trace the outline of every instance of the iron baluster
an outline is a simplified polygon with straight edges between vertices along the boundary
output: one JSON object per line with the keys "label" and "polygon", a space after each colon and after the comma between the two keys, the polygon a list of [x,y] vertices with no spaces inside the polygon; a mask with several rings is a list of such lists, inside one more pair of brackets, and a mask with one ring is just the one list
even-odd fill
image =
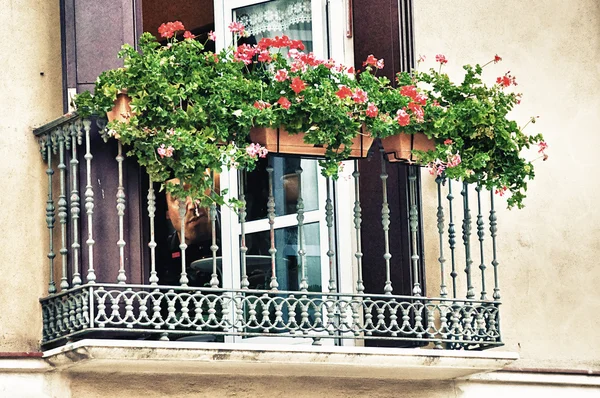
{"label": "iron baluster", "polygon": [[73,277],[72,282],[72,286],[75,287],[80,286],[82,282],[79,270],[79,254],[80,250],[79,233],[80,203],[80,198],[78,188],[78,166],[79,162],[77,158],[77,145],[80,145],[82,136],[81,129],[81,123],[78,119],[71,127],[71,148],[72,152],[70,161],[72,178],[71,201],[71,210],[72,228],[73,242],[71,246],[72,250]]}
{"label": "iron baluster", "polygon": [[363,255],[361,247],[361,225],[362,221],[361,216],[361,211],[359,181],[360,174],[358,170],[358,163],[356,159],[354,162],[354,171],[352,175],[354,177],[355,189],[354,216],[354,221],[356,240],[356,251],[355,256],[357,260],[357,276],[356,289],[359,294],[364,293],[364,287],[362,273],[362,259]]}
{"label": "iron baluster", "polygon": [[383,197],[382,206],[382,224],[384,235],[384,249],[385,251],[383,256],[385,263],[386,279],[384,289],[385,294],[391,295],[393,290],[391,281],[390,260],[392,256],[389,250],[389,236],[390,212],[387,195],[387,181],[388,175],[386,169],[386,157],[383,149],[381,149],[382,165],[382,171],[380,175],[382,182],[382,193]]}
{"label": "iron baluster", "polygon": [[61,291],[69,288],[67,264],[67,257],[68,253],[67,244],[67,231],[68,205],[66,193],[66,169],[67,167],[65,163],[65,141],[68,134],[69,126],[65,124],[62,128],[58,128],[56,133],[57,135],[59,150],[59,162],[58,166],[59,172],[59,180],[60,190],[58,202],[58,214],[61,231],[61,247],[59,251],[62,262],[62,273],[60,285]]}
{"label": "iron baluster", "polygon": [[51,135],[47,135],[47,159],[48,167],[46,171],[48,178],[48,197],[46,203],[46,220],[49,233],[49,251],[47,255],[49,262],[49,269],[50,275],[48,290],[49,295],[57,292],[56,286],[54,280],[54,261],[55,255],[53,245],[53,231],[55,220],[55,210],[52,192],[52,176],[54,172],[52,168],[52,139]]}
{"label": "iron baluster", "polygon": [[441,276],[440,289],[440,297],[444,298],[448,295],[447,287],[445,281],[445,260],[443,251],[444,241],[444,210],[442,202],[442,191],[441,186],[445,181],[445,177],[438,176],[436,177],[437,191],[438,202],[437,213],[437,223],[439,238],[439,246],[440,254],[438,260],[440,264],[440,272]]}
{"label": "iron baluster", "polygon": [[457,296],[457,286],[456,279],[458,275],[456,271],[455,255],[456,235],[455,225],[453,221],[453,202],[454,196],[452,193],[452,181],[448,179],[448,193],[447,197],[449,205],[449,218],[448,235],[448,239],[451,255],[451,274],[452,281],[453,297],[456,298]]}
{"label": "iron baluster", "polygon": [[119,251],[119,269],[117,277],[117,282],[120,284],[126,284],[125,259],[124,248],[126,244],[124,237],[124,217],[126,204],[125,197],[126,197],[124,188],[123,175],[123,165],[124,157],[122,153],[122,145],[120,141],[118,143],[118,152],[116,158],[118,165],[118,185],[116,197],[117,201],[118,228],[119,238],[117,244]]}
{"label": "iron baluster", "polygon": [[487,295],[485,285],[485,273],[486,267],[484,259],[484,224],[482,212],[481,199],[481,185],[477,184],[476,188],[478,204],[477,227],[477,233],[479,242],[480,250],[480,258],[481,262],[479,268],[481,271],[481,293],[480,300],[487,300]]}
{"label": "iron baluster", "polygon": [[463,206],[464,214],[462,228],[463,233],[462,237],[465,248],[465,270],[467,282],[467,291],[466,298],[471,300],[475,296],[472,283],[471,266],[472,265],[470,240],[471,230],[471,218],[469,204],[469,199],[468,184],[463,181],[463,190],[460,192],[463,197]]}
{"label": "iron baluster", "polygon": [[414,279],[412,292],[414,296],[421,296],[422,292],[419,281],[419,263],[420,257],[418,253],[417,237],[418,227],[418,209],[416,195],[417,187],[416,178],[416,167],[412,166],[409,166],[409,180],[410,192],[409,197],[410,201],[409,218],[409,223],[411,235],[411,259]]}
{"label": "iron baluster", "polygon": [[277,290],[279,285],[278,285],[276,273],[276,254],[277,250],[275,246],[275,235],[274,231],[275,215],[275,203],[273,189],[273,172],[274,170],[272,166],[267,167],[269,183],[269,192],[267,204],[268,222],[270,226],[270,247],[268,251],[271,256],[271,277],[270,286],[271,290]]}
{"label": "iron baluster", "polygon": [[492,264],[494,271],[494,291],[493,296],[494,300],[501,300],[497,268],[498,266],[496,246],[497,224],[497,217],[496,212],[494,206],[494,193],[492,188],[490,191],[490,214],[489,218],[490,222],[490,230],[492,241],[492,253],[493,257]]}
{"label": "iron baluster", "polygon": [[93,221],[94,199],[93,187],[91,181],[91,162],[93,158],[91,151],[90,135],[91,121],[89,120],[84,120],[83,123],[85,132],[86,150],[84,157],[86,161],[86,180],[85,201],[88,229],[88,237],[85,244],[88,246],[88,262],[87,283],[95,283],[96,277],[94,269],[93,252],[93,247],[95,242],[93,238]]}

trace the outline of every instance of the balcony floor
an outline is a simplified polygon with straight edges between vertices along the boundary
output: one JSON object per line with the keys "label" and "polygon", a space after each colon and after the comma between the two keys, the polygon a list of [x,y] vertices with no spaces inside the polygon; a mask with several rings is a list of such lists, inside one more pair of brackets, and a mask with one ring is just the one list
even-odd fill
{"label": "balcony floor", "polygon": [[247,376],[322,377],[401,380],[447,380],[501,369],[518,359],[518,353],[495,351],[450,351],[425,349],[281,345],[211,343],[189,342],[104,340],[86,339],[44,352],[44,359],[56,370],[74,373],[101,372],[164,373],[209,374],[243,374]]}

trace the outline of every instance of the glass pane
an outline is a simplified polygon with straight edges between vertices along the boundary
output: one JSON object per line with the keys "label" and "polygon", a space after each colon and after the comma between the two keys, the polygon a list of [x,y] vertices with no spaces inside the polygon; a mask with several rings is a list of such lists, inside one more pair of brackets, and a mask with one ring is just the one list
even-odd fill
{"label": "glass pane", "polygon": [[277,0],[240,8],[234,10],[233,19],[244,24],[249,35],[248,42],[254,44],[264,37],[271,37],[286,35],[291,39],[296,40],[302,40],[305,45],[305,51],[308,52],[312,51],[312,35],[311,0]]}
{"label": "glass pane", "polygon": [[[273,174],[273,191],[275,202],[275,212],[276,216],[295,214],[297,210],[298,186],[298,175],[295,171],[302,167],[302,193],[305,211],[317,210],[319,205],[318,190],[318,165],[317,160],[272,156]],[[268,163],[268,159],[260,159],[255,170],[246,175],[244,188],[247,204],[247,221],[250,221],[267,218],[267,205],[269,189],[269,176],[266,170]]]}
{"label": "glass pane", "polygon": [[[294,226],[275,230],[276,264],[277,279],[279,284],[279,290],[287,290],[298,291],[302,277],[300,261],[298,254],[299,247],[298,243],[298,227]],[[270,245],[269,230],[246,235],[246,243],[248,247],[247,258],[247,273],[251,289],[269,289],[271,277],[271,258],[269,252]],[[304,244],[306,268],[306,273],[310,291],[322,292],[321,277],[321,266],[319,244],[319,223],[304,224]]]}

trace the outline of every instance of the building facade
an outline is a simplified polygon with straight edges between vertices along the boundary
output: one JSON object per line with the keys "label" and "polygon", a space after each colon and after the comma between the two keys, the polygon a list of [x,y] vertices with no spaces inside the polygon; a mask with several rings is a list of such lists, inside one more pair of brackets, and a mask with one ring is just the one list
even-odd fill
{"label": "building facade", "polygon": [[[126,216],[119,218],[116,197],[119,187],[115,147],[104,146],[95,123],[87,126],[67,115],[70,94],[91,88],[99,72],[119,65],[114,55],[122,43],[134,43],[142,30],[154,31],[164,20],[181,19],[188,27],[213,30],[225,38],[227,23],[238,15],[253,14],[248,1],[171,2],[133,1],[108,2],[74,1],[44,3],[26,0],[0,10],[10,38],[3,54],[1,139],[6,151],[0,162],[8,185],[0,196],[4,229],[0,246],[0,395],[17,397],[172,396],[256,396],[269,393],[284,396],[412,396],[416,397],[485,396],[596,396],[600,390],[598,330],[595,314],[600,310],[599,279],[594,260],[600,255],[600,216],[592,207],[600,189],[594,170],[594,150],[600,142],[600,5],[594,0],[532,2],[506,1],[314,1],[310,2],[311,41],[316,51],[358,66],[368,53],[385,59],[388,74],[408,68],[418,55],[426,55],[425,66],[433,66],[435,55],[443,53],[450,62],[445,67],[450,75],[459,77],[463,63],[485,63],[498,53],[504,61],[488,66],[490,83],[510,69],[524,98],[512,116],[524,125],[532,116],[541,116],[530,128],[543,133],[549,145],[549,160],[536,162],[536,179],[529,184],[524,210],[506,210],[503,198],[496,195],[497,237],[490,237],[489,207],[485,207],[485,245],[495,244],[497,251],[482,250],[485,275],[481,276],[475,218],[483,212],[475,207],[475,190],[471,194],[474,302],[468,296],[463,249],[457,248],[457,278],[450,276],[451,261],[446,250],[446,272],[440,272],[438,183],[425,170],[389,165],[391,224],[401,226],[386,235],[381,231],[381,164],[361,163],[360,191],[350,173],[336,185],[336,244],[329,246],[324,200],[307,213],[319,238],[306,243],[308,278],[324,293],[333,274],[338,304],[356,295],[357,267],[353,205],[359,191],[362,202],[364,280],[368,294],[383,294],[386,266],[370,259],[390,252],[393,292],[408,304],[398,312],[413,329],[405,334],[378,334],[391,340],[350,339],[340,327],[345,317],[342,309],[330,323],[339,334],[331,339],[308,333],[306,338],[273,337],[261,332],[219,333],[198,339],[183,327],[152,333],[126,334],[140,325],[125,321],[109,333],[96,330],[77,335],[77,328],[54,324],[48,314],[58,314],[56,298],[52,311],[44,312],[39,299],[57,297],[73,288],[72,257],[78,257],[83,285],[87,284],[90,245],[98,283],[116,283],[121,260],[129,282],[148,286],[150,271],[147,183],[141,170],[125,159]],[[61,191],[60,148],[72,151],[65,142],[42,141],[42,151],[54,158],[53,173],[48,173],[48,159],[40,157],[40,136],[65,127],[81,135],[78,169],[72,174],[80,176],[80,250],[72,254],[72,183],[67,184],[69,215],[64,217],[67,237],[63,245],[59,198]],[[460,293],[446,295],[463,320],[472,310],[490,339],[478,339],[461,330],[457,341],[439,331],[445,301],[437,299],[445,286]],[[223,263],[239,261],[239,221],[223,212],[222,235],[236,237],[219,243]],[[230,281],[232,286],[219,297],[235,294],[240,267],[220,265],[221,289]],[[60,319],[85,319],[85,311],[98,310],[98,301],[84,309],[80,295],[59,311],[74,311]],[[299,292],[298,269],[290,266],[278,271],[287,290]],[[419,231],[408,229],[412,192],[419,198]],[[95,217],[93,224],[87,220],[85,188],[90,171]],[[293,230],[303,227],[294,208],[275,221]],[[418,283],[429,306],[425,313],[414,310],[414,283]],[[89,132],[95,150],[91,169],[86,168],[86,137]],[[314,195],[324,199],[327,183],[319,182],[315,172]],[[255,234],[268,233],[269,225],[258,222],[248,225]],[[335,247],[336,271],[329,274],[328,248]],[[53,225],[47,223],[49,191],[53,192]],[[446,206],[442,240],[448,241],[448,215]],[[313,311],[325,308],[315,303],[305,319],[320,319]],[[278,247],[296,257],[298,244]],[[127,303],[108,298],[119,314]],[[347,312],[362,322],[370,311]],[[475,303],[485,289],[477,278],[487,281],[487,298]],[[414,332],[416,321],[427,325],[425,333]],[[457,247],[465,242],[457,220]],[[67,273],[62,273],[62,258],[69,258]],[[285,194],[286,166],[280,166]],[[60,289],[62,275],[71,286]],[[53,279],[58,293],[48,293]],[[391,314],[382,310],[377,314],[388,320]],[[489,329],[499,323],[499,337]],[[313,165],[301,163],[307,175]],[[460,198],[460,185],[456,184],[455,196]],[[391,250],[384,247],[385,238],[391,242]]]}

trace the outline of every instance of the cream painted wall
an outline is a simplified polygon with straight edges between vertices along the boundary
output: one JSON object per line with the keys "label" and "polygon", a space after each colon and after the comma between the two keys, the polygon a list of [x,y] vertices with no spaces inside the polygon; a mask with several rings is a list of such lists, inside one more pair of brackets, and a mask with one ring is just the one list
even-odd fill
{"label": "cream painted wall", "polygon": [[[513,115],[515,120],[524,124],[530,116],[539,115],[539,122],[526,128],[530,133],[543,132],[549,145],[549,160],[535,162],[537,177],[530,185],[525,210],[503,210],[503,201],[499,200],[499,246],[502,330],[506,349],[520,353],[522,358],[515,367],[536,367],[600,369],[600,292],[600,267],[600,215],[597,205],[600,194],[600,178],[596,172],[600,142],[600,0],[555,0],[535,1],[509,0],[415,0],[416,52],[428,56],[425,66],[433,66],[435,54],[444,53],[450,62],[445,67],[452,77],[461,78],[461,65],[468,63],[485,63],[498,53],[503,59],[502,63],[489,65],[484,72],[490,83],[509,70],[517,77],[518,91],[525,95]],[[430,267],[429,288],[436,289],[439,270]],[[432,179],[424,177],[430,198],[435,193]],[[427,248],[427,259],[437,258],[437,249]],[[429,202],[424,210],[435,215],[434,203]],[[435,220],[430,216],[425,222],[435,231]]]}
{"label": "cream painted wall", "polygon": [[0,54],[0,63],[2,70],[0,77],[0,147],[2,151],[0,158],[3,188],[0,194],[0,224],[2,228],[0,235],[0,341],[0,351],[29,351],[38,350],[41,336],[41,311],[38,299],[43,296],[47,285],[47,231],[44,225],[46,192],[45,168],[39,153],[39,148],[31,129],[54,119],[62,114],[62,109],[59,1],[23,0],[12,0],[3,3],[0,9],[0,18],[6,36]]}

